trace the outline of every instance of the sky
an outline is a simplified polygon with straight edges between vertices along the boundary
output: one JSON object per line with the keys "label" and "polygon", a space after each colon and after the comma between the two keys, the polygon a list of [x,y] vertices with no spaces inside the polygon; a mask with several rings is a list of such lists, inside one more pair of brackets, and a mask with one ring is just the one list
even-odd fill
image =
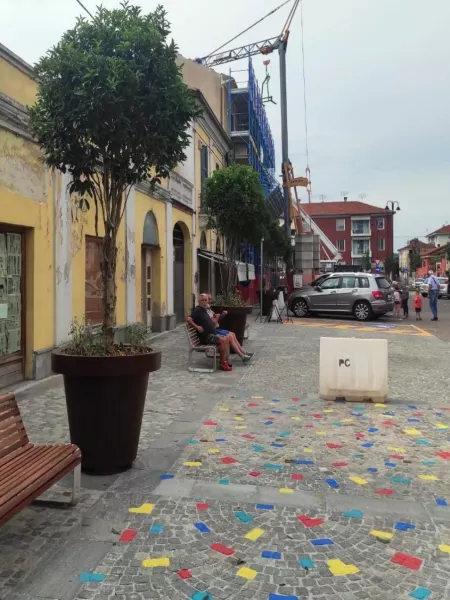
{"label": "sky", "polygon": [[[403,247],[408,239],[424,236],[450,221],[450,95],[449,63],[450,59],[450,1],[444,0],[303,0],[303,7],[308,139],[313,201],[340,201],[345,191],[348,198],[383,207],[390,200],[399,202],[401,209],[395,218],[395,248]],[[205,56],[280,4],[282,0],[166,0],[162,2],[167,11],[174,38],[184,56],[191,58]],[[75,0],[0,0],[0,41],[31,65],[69,29],[83,10]],[[292,25],[287,60],[290,157],[297,176],[303,175],[307,164],[306,149],[301,15],[299,10]],[[278,55],[270,56],[271,93],[278,105],[266,105],[277,148],[277,163],[281,166],[281,142]],[[278,35],[287,17],[288,5],[234,42],[231,48]],[[263,56],[255,56],[254,65],[260,81],[264,78]],[[158,3],[152,0],[133,0],[146,11],[153,10]],[[221,65],[221,72],[246,68],[244,62]],[[95,12],[96,0],[81,0],[91,12]],[[119,0],[103,0],[106,8],[119,7]]]}

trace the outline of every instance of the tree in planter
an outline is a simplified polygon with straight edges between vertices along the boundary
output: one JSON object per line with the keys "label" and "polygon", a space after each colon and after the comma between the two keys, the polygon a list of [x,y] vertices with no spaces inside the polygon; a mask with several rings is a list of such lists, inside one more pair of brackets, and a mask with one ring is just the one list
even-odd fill
{"label": "tree in planter", "polygon": [[145,180],[154,185],[169,175],[171,169],[186,158],[184,151],[190,143],[187,126],[197,113],[195,101],[183,81],[180,68],[176,65],[177,48],[174,42],[168,42],[170,29],[163,6],[144,16],[140,9],[125,2],[116,11],[99,7],[92,22],[79,17],[74,28],[64,34],[60,42],[41,59],[36,68],[39,83],[38,100],[30,110],[31,129],[43,149],[45,161],[48,166],[71,175],[70,193],[78,193],[86,207],[94,205],[96,234],[99,238],[99,221],[103,226],[101,269],[104,293],[103,329],[106,355],[114,349],[116,294],[117,237],[131,186]]}
{"label": "tree in planter", "polygon": [[278,257],[282,258],[288,265],[292,263],[293,247],[290,239],[286,235],[284,228],[279,225],[277,221],[269,220],[266,226],[266,232],[264,240],[264,256],[270,259],[274,259]]}
{"label": "tree in planter", "polygon": [[384,263],[384,267],[385,273],[391,276],[392,278],[397,279],[399,276],[399,254],[393,254],[392,256],[387,258]]}
{"label": "tree in planter", "polygon": [[208,219],[208,228],[212,229],[225,238],[227,262],[221,266],[222,289],[226,300],[236,303],[235,290],[237,279],[237,267],[236,263],[239,259],[239,247],[243,244],[259,245],[266,232],[268,216],[264,192],[257,173],[249,166],[237,165],[233,165],[216,171],[205,181],[204,199],[204,209]]}

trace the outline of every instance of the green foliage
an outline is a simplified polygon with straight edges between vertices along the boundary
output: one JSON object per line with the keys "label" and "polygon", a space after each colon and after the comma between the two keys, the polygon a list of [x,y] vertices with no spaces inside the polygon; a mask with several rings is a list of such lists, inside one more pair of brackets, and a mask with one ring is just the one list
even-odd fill
{"label": "green foliage", "polygon": [[[411,273],[416,272],[422,265],[422,261],[421,257],[420,248],[416,247],[413,244],[409,252],[409,266]],[[411,240],[410,244],[415,242],[419,242],[418,238],[414,238],[416,239]]]}
{"label": "green foliage", "polygon": [[78,194],[84,207],[89,208],[88,196],[94,203],[96,233],[99,237],[99,218],[103,224],[101,266],[104,295],[104,332],[108,345],[114,345],[116,297],[117,235],[124,212],[130,186],[145,180],[153,186],[168,176],[171,170],[186,158],[185,151],[191,141],[187,129],[189,123],[199,112],[194,98],[183,81],[180,68],[176,63],[178,49],[173,41],[169,41],[170,27],[162,6],[144,16],[140,8],[125,2],[118,9],[110,10],[99,7],[93,20],[78,19],[74,28],[66,32],[59,43],[40,60],[36,69],[39,85],[37,103],[29,109],[31,130],[41,145],[47,165],[71,176],[70,192]]}
{"label": "green foliage", "polygon": [[371,269],[371,260],[369,251],[366,251],[363,256],[362,261],[362,266],[365,271],[370,271]]}
{"label": "green foliage", "polygon": [[384,262],[385,273],[390,275],[395,279],[399,277],[399,258],[398,254],[393,254],[392,256],[387,258]]}
{"label": "green foliage", "polygon": [[247,299],[246,301],[238,291],[233,293],[223,294],[218,294],[212,306],[237,307],[251,306],[251,304]]}
{"label": "green foliage", "polygon": [[286,235],[284,228],[279,225],[277,221],[269,221],[266,226],[266,231],[264,241],[264,256],[271,259],[278,257],[282,258],[286,262],[292,261],[293,247],[290,239]]}
{"label": "green foliage", "polygon": [[142,346],[146,345],[148,341],[149,331],[146,325],[142,323],[134,323],[127,326],[126,329],[126,338],[127,342],[133,346]]}
{"label": "green foliage", "polygon": [[258,245],[265,233],[268,214],[263,189],[260,183],[258,175],[250,166],[233,165],[214,172],[205,182],[204,201],[204,210],[208,217],[208,227],[216,231],[227,239],[227,248],[234,257],[241,242]]}
{"label": "green foliage", "polygon": [[143,323],[136,323],[128,326],[125,331],[127,342],[126,344],[109,344],[108,340],[102,328],[84,323],[84,319],[73,319],[69,335],[69,341],[62,346],[63,351],[70,355],[85,356],[125,355],[130,354],[150,352],[150,348],[147,347],[148,339],[148,329]]}

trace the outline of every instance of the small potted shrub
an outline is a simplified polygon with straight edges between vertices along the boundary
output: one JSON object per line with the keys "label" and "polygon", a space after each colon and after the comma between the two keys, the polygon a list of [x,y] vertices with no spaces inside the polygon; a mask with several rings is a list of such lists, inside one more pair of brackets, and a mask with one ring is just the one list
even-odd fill
{"label": "small potted shrub", "polygon": [[84,210],[94,209],[95,231],[101,247],[101,270],[103,293],[103,323],[100,331],[74,323],[71,342],[52,353],[53,371],[64,374],[64,379],[71,439],[82,450],[82,466],[85,471],[103,474],[117,472],[130,467],[136,456],[147,389],[149,373],[160,368],[161,354],[147,346],[147,337],[131,333],[130,344],[116,344],[116,273],[118,249],[117,238],[129,193],[133,185],[146,181],[153,185],[168,177],[171,170],[186,159],[184,151],[190,143],[187,126],[198,113],[195,101],[182,79],[180,67],[176,65],[177,46],[169,41],[170,29],[162,6],[146,15],[141,14],[141,9],[125,3],[118,9],[110,10],[100,7],[92,20],[78,19],[74,28],[64,34],[60,42],[41,59],[36,69],[39,86],[37,102],[30,110],[31,130],[40,144],[47,165],[71,176],[70,192]]}

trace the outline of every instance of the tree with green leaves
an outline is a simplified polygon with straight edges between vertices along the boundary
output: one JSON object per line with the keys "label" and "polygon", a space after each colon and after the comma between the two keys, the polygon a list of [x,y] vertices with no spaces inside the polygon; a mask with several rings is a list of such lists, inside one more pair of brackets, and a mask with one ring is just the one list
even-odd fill
{"label": "tree with green leaves", "polygon": [[284,260],[288,264],[292,263],[293,248],[291,239],[287,237],[284,227],[280,226],[277,221],[269,220],[266,226],[266,233],[264,239],[264,256],[270,259],[274,259],[278,257]]}
{"label": "tree with green leaves", "polygon": [[185,150],[191,142],[187,130],[188,124],[198,113],[196,102],[182,79],[181,69],[176,63],[178,49],[173,41],[169,41],[170,27],[162,5],[144,16],[140,8],[124,2],[119,9],[110,10],[100,7],[92,20],[78,19],[74,28],[66,32],[59,43],[42,58],[36,68],[39,85],[37,102],[30,110],[31,129],[42,148],[47,166],[71,175],[70,193],[78,195],[89,209],[91,203],[95,211],[96,236],[102,238],[101,267],[104,295],[104,310],[103,329],[109,352],[114,343],[116,296],[117,236],[132,185],[145,181],[154,186],[166,177],[176,165],[186,159]]}
{"label": "tree with green leaves", "polygon": [[362,266],[365,271],[370,271],[371,269],[371,260],[370,253],[368,250],[363,254],[362,261]]}
{"label": "tree with green leaves", "polygon": [[266,232],[269,219],[264,193],[257,173],[249,166],[235,164],[216,171],[205,181],[204,200],[204,209],[208,219],[208,228],[212,229],[225,238],[226,242],[226,254],[229,261],[221,267],[222,277],[222,288],[226,295],[233,295],[237,279],[237,269],[236,262],[239,258],[239,247],[243,244],[259,245]]}
{"label": "tree with green leaves", "polygon": [[393,255],[387,258],[384,262],[384,267],[385,273],[391,276],[392,278],[397,279],[399,276],[399,255],[395,253]]}
{"label": "tree with green leaves", "polygon": [[420,252],[419,242],[418,238],[413,238],[409,243],[410,247],[409,254],[409,268],[411,273],[415,273],[422,265],[421,250]]}

